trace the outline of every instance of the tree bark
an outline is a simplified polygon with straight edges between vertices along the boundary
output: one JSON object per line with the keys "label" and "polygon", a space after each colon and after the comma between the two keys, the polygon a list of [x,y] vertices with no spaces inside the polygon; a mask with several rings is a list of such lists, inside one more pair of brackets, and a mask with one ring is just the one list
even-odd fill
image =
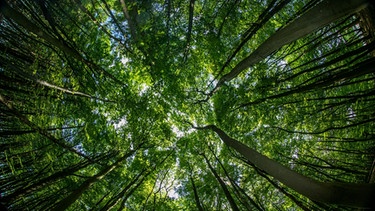
{"label": "tree bark", "polygon": [[236,203],[230,193],[226,185],[222,180],[215,170],[211,165],[209,161],[205,155],[203,154],[202,154],[209,168],[214,175],[217,180],[222,188],[226,197],[228,200],[233,211],[239,211],[239,209]]}
{"label": "tree bark", "polygon": [[121,199],[122,198],[123,198],[125,194],[138,180],[144,173],[146,170],[147,169],[143,169],[133,180],[129,182],[129,184],[124,187],[122,191],[115,196],[109,200],[108,201],[100,210],[104,210],[103,211],[107,210],[111,210],[114,206],[116,206]]}
{"label": "tree bark", "polygon": [[189,178],[191,182],[193,189],[194,197],[196,204],[197,207],[199,211],[204,211],[204,210],[201,204],[197,190],[195,185],[194,180],[191,175]]}
{"label": "tree bark", "polygon": [[125,207],[125,204],[128,198],[141,186],[144,181],[153,171],[154,170],[151,170],[145,174],[138,183],[136,183],[134,188],[133,188],[124,196],[122,200],[119,208],[118,211],[123,211]]}
{"label": "tree bark", "polygon": [[223,164],[219,159],[211,148],[209,148],[210,150],[221,167],[223,169],[224,173],[230,182],[232,186],[235,191],[234,192],[247,209],[248,210],[253,210],[255,206],[256,210],[263,210],[245,191],[233,180],[226,169]]}
{"label": "tree bark", "polygon": [[255,35],[257,31],[263,27],[265,23],[284,7],[284,6],[290,2],[290,0],[285,0],[280,2],[276,5],[275,6],[276,0],[273,0],[268,6],[259,16],[256,22],[252,24],[251,25],[249,29],[245,32],[243,36],[244,38],[234,51],[228,58],[224,64],[221,68],[218,74],[219,75],[223,72],[225,68],[229,65],[232,60],[246,43]]}
{"label": "tree bark", "polygon": [[325,203],[336,204],[347,206],[362,208],[375,208],[375,201],[373,200],[375,196],[375,184],[366,183],[368,184],[339,183],[327,183],[318,181],[297,173],[275,161],[248,147],[244,144],[230,137],[223,131],[214,125],[211,125],[203,127],[194,127],[197,129],[208,129],[214,131],[226,145],[234,149],[243,156],[260,169],[266,172],[285,185],[314,201],[317,201]]}
{"label": "tree bark", "polygon": [[16,117],[22,122],[30,127],[31,129],[36,131],[41,135],[47,138],[54,143],[65,149],[78,155],[90,161],[92,161],[92,159],[88,156],[78,150],[75,149],[71,146],[70,146],[66,143],[60,139],[57,139],[46,130],[41,128],[32,122],[25,116],[20,113],[15,109],[13,107],[0,93],[0,103],[4,104],[9,110],[9,112],[13,114]]}
{"label": "tree bark", "polygon": [[194,12],[194,8],[195,0],[190,0],[189,7],[189,13],[188,26],[186,38],[186,42],[184,54],[184,61],[188,60],[187,59],[189,50],[191,45],[190,46],[192,30],[193,26]]}
{"label": "tree bark", "polygon": [[250,102],[242,104],[235,109],[243,108],[247,106],[259,104],[267,100],[269,100],[288,96],[294,94],[307,92],[311,90],[328,87],[335,83],[359,77],[365,75],[373,73],[375,68],[375,58],[370,58],[357,64],[353,67],[342,70],[336,74],[332,75],[325,75],[316,81],[312,83],[303,86],[299,86],[295,88],[285,92],[273,95]]}
{"label": "tree bark", "polygon": [[86,167],[91,163],[86,161],[81,163],[74,165],[62,170],[57,172],[30,185],[19,189],[14,192],[13,193],[2,198],[1,201],[9,202],[17,199],[24,196],[29,193],[49,184],[62,178],[67,176],[72,175],[77,171]]}
{"label": "tree bark", "polygon": [[264,42],[253,52],[247,57],[240,62],[228,73],[222,77],[220,79],[214,90],[218,89],[223,83],[231,80],[234,78],[244,70],[261,61],[273,52],[281,48],[282,46],[292,42],[340,18],[354,13],[362,9],[368,4],[368,0],[351,0],[345,1],[329,0],[325,0],[308,11],[304,14],[293,21],[285,27],[275,33]]}
{"label": "tree bark", "polygon": [[130,30],[131,36],[132,36],[134,41],[137,42],[138,38],[137,40],[136,32],[136,28],[129,14],[127,5],[126,4],[124,0],[119,0],[121,5],[124,16],[128,22],[128,25]]}
{"label": "tree bark", "polygon": [[116,78],[111,74],[91,61],[84,58],[84,56],[75,49],[70,47],[63,41],[59,40],[52,36],[48,34],[42,29],[40,28],[32,22],[27,19],[23,14],[18,11],[14,9],[4,0],[0,1],[0,13],[4,15],[7,18],[13,21],[20,26],[21,26],[28,31],[36,35],[40,38],[46,41],[72,57],[77,60],[82,62],[89,67],[94,69],[108,77],[112,80],[121,85],[125,85],[124,83]]}
{"label": "tree bark", "polygon": [[72,204],[92,185],[96,182],[99,181],[105,176],[120,165],[122,161],[123,161],[133,154],[136,150],[131,150],[131,151],[127,153],[112,164],[108,166],[101,171],[97,174],[83,182],[80,186],[66,197],[57,203],[52,210],[55,211],[60,211],[65,210]]}
{"label": "tree bark", "polygon": [[312,209],[307,207],[293,195],[283,188],[270,178],[269,177],[269,176],[257,167],[246,159],[241,157],[239,159],[246,163],[255,169],[255,170],[259,175],[267,180],[270,184],[281,192],[291,200],[298,206],[303,210],[306,211],[308,211]]}

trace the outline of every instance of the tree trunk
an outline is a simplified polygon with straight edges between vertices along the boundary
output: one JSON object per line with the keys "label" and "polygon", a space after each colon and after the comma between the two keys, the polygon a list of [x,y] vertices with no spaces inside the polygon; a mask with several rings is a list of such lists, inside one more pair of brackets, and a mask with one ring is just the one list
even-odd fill
{"label": "tree trunk", "polygon": [[7,201],[9,202],[17,199],[24,196],[29,193],[47,185],[62,178],[67,176],[72,175],[77,171],[86,167],[91,164],[90,162],[86,161],[83,162],[75,165],[74,165],[62,170],[57,172],[30,185],[23,188],[21,188],[17,190],[11,194],[6,196],[1,199],[3,201]]}
{"label": "tree trunk", "polygon": [[240,200],[243,205],[248,209],[246,210],[253,210],[255,206],[256,210],[263,210],[245,191],[233,180],[226,169],[222,163],[211,148],[209,148],[210,150],[221,167],[223,169],[224,173],[230,182],[234,190],[234,192]]}
{"label": "tree trunk", "polygon": [[293,21],[285,27],[279,30],[264,42],[253,52],[247,57],[240,62],[228,73],[221,78],[218,83],[216,89],[225,82],[231,80],[244,70],[261,61],[273,52],[279,49],[283,46],[305,36],[306,35],[340,18],[354,13],[365,7],[369,1],[365,0],[351,0],[345,1],[329,0],[325,0],[308,11],[304,14]]}
{"label": "tree trunk", "polygon": [[83,182],[80,186],[66,197],[57,203],[52,210],[55,211],[65,210],[66,209],[78,199],[83,193],[85,191],[92,185],[96,182],[100,180],[109,173],[120,165],[122,161],[123,161],[130,156],[136,151],[132,150],[120,158],[114,163],[113,164],[108,166],[101,171],[97,174]]}
{"label": "tree trunk", "polygon": [[222,180],[213,167],[212,167],[207,158],[204,154],[202,154],[209,168],[214,175],[217,180],[222,188],[224,192],[226,197],[228,200],[233,211],[239,211],[239,209],[236,204],[236,203],[230,193],[226,185]]}
{"label": "tree trunk", "polygon": [[36,131],[41,135],[47,138],[54,143],[65,149],[78,155],[90,161],[92,161],[92,159],[88,156],[78,150],[75,149],[71,146],[70,146],[66,143],[60,139],[55,138],[54,136],[49,133],[46,129],[43,129],[38,126],[32,122],[25,116],[20,113],[15,109],[14,109],[12,104],[10,103],[0,94],[0,103],[4,104],[8,109],[10,113],[11,113],[16,117],[22,122],[30,127],[31,129]]}
{"label": "tree trunk", "polygon": [[122,200],[119,208],[118,211],[123,211],[125,207],[125,204],[128,198],[141,186],[144,181],[155,169],[151,170],[144,175],[138,183],[136,183],[135,187],[130,190],[123,198]]}
{"label": "tree trunk", "polygon": [[289,91],[273,95],[250,102],[242,104],[235,109],[237,109],[252,105],[256,105],[268,100],[280,98],[299,93],[307,92],[315,89],[326,88],[338,82],[347,80],[359,77],[365,75],[374,73],[375,66],[375,58],[370,58],[357,64],[353,67],[344,69],[337,73],[333,75],[325,75],[316,81],[312,83],[303,86],[299,86]]}
{"label": "tree trunk", "polygon": [[196,204],[196,205],[199,211],[204,211],[204,210],[201,204],[197,190],[195,185],[194,180],[191,175],[189,178],[191,182],[193,189],[194,196]]}
{"label": "tree trunk", "polygon": [[188,26],[186,38],[186,42],[184,54],[184,62],[186,62],[188,55],[191,44],[190,45],[191,39],[193,25],[194,13],[194,8],[195,0],[190,0],[189,7],[189,11]]}
{"label": "tree trunk", "polygon": [[126,4],[124,0],[120,0],[120,1],[122,8],[122,9],[124,16],[128,22],[128,24],[130,31],[132,37],[135,42],[137,41],[136,31],[136,27],[135,27],[133,22],[129,14],[127,5]]}
{"label": "tree trunk", "polygon": [[124,187],[122,191],[115,196],[109,200],[108,201],[100,210],[106,211],[104,210],[110,210],[115,206],[116,206],[119,201],[123,198],[125,194],[138,180],[144,173],[146,170],[147,169],[143,169],[133,180],[129,182],[129,184]]}
{"label": "tree trunk", "polygon": [[244,39],[241,42],[234,51],[228,58],[224,64],[221,68],[218,74],[219,75],[223,72],[226,67],[228,66],[235,56],[239,53],[241,49],[258,31],[260,29],[278,12],[286,5],[291,1],[289,0],[284,0],[280,2],[278,2],[275,6],[276,0],[273,0],[268,6],[259,16],[256,22],[252,24],[251,24],[250,28],[242,35]]}
{"label": "tree trunk", "polygon": [[223,131],[214,125],[210,125],[205,127],[194,127],[197,129],[209,129],[215,132],[222,140],[225,144],[234,149],[243,156],[260,169],[266,172],[285,185],[314,201],[362,208],[375,208],[375,201],[373,200],[375,196],[375,184],[332,183],[326,183],[315,180],[300,174],[261,154],[238,141],[230,137]]}
{"label": "tree trunk", "polygon": [[108,72],[91,61],[87,60],[83,55],[75,49],[70,47],[64,40],[60,40],[48,34],[44,30],[40,28],[32,22],[27,19],[23,14],[18,11],[14,9],[4,0],[0,1],[0,13],[4,15],[7,18],[13,21],[20,26],[24,27],[28,31],[33,33],[42,39],[53,45],[58,48],[65,53],[69,55],[73,58],[77,60],[82,62],[88,66],[110,78],[117,83],[121,85],[125,85],[124,83],[113,76],[113,75]]}
{"label": "tree trunk", "polygon": [[303,210],[306,211],[308,211],[312,209],[307,207],[293,195],[279,185],[274,181],[266,174],[252,163],[250,162],[246,159],[241,157],[239,159],[246,163],[255,169],[255,170],[259,175],[267,180],[270,184],[281,192],[291,200]]}

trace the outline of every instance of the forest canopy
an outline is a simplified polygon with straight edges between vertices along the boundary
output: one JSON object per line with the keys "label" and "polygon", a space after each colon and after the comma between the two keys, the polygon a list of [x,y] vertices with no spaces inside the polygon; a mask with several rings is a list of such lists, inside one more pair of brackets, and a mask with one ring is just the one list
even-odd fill
{"label": "forest canopy", "polygon": [[0,209],[15,210],[271,210],[346,210],[374,208],[375,108],[374,6],[367,0],[333,0],[193,0],[0,0]]}

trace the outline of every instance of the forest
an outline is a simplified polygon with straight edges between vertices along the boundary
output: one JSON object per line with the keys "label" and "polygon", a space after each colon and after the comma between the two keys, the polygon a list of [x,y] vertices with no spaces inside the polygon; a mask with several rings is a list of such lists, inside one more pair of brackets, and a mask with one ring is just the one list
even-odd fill
{"label": "forest", "polygon": [[122,210],[147,211],[204,210],[227,211],[254,210],[263,211],[304,210],[375,210],[375,8],[371,0],[75,0],[0,0],[0,210]]}

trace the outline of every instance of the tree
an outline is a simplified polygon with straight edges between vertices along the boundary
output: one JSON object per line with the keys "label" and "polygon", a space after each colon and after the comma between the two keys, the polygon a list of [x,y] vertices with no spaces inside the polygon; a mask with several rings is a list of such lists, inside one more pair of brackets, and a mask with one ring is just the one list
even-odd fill
{"label": "tree", "polygon": [[290,23],[285,27],[279,30],[264,42],[253,52],[247,57],[237,64],[231,71],[220,78],[217,85],[214,89],[214,91],[221,86],[224,82],[232,80],[234,78],[245,69],[248,68],[264,59],[273,52],[285,45],[312,32],[329,23],[339,18],[360,10],[365,7],[368,1],[350,1],[343,3],[339,3],[336,1],[324,1],[315,6],[300,17],[297,18]]}
{"label": "tree", "polygon": [[354,207],[371,208],[374,195],[374,103],[374,6],[370,1],[356,0],[341,2],[330,0],[304,0],[300,1],[280,0],[255,1],[159,0],[153,1],[123,0],[64,0],[58,1],[0,0],[0,182],[1,206],[9,210],[221,210],[348,210]]}
{"label": "tree", "polygon": [[[203,127],[194,127],[197,129],[209,129],[217,133],[223,142],[237,151],[249,161],[262,170],[263,170],[284,184],[302,194],[315,201],[326,203],[341,204],[356,207],[374,207],[373,197],[375,193],[375,184],[350,184],[324,183],[313,180],[300,174],[296,173],[261,154],[251,149],[245,145],[230,137],[223,131],[214,125],[210,125]],[[208,167],[212,170],[211,166]],[[207,158],[205,158],[205,159],[207,163]]]}

